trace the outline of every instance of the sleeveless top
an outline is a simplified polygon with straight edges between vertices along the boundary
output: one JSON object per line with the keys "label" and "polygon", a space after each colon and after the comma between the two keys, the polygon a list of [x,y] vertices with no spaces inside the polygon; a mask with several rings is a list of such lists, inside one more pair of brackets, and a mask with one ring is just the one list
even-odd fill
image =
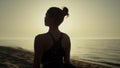
{"label": "sleeveless top", "polygon": [[50,49],[45,52],[42,57],[41,61],[43,65],[50,64],[54,64],[55,65],[56,64],[63,63],[63,59],[64,53],[65,53],[61,43],[63,35],[63,33],[61,33],[60,38],[56,41],[52,34],[51,33],[47,33],[50,34],[51,38],[52,38],[53,44]]}

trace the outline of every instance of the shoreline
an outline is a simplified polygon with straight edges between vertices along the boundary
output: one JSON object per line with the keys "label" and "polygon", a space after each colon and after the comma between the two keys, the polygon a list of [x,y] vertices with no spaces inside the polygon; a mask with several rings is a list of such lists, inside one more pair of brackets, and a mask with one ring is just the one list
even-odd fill
{"label": "shoreline", "polygon": [[74,65],[78,68],[112,68],[108,66],[107,66],[94,63],[90,62],[83,61],[71,59],[71,63]]}
{"label": "shoreline", "polygon": [[[0,67],[7,68],[32,68],[33,60],[33,56],[34,58],[33,54],[34,53],[28,50],[22,49],[24,48],[16,47],[12,47],[4,46],[0,46]],[[102,65],[92,63],[88,62],[82,61],[71,59],[71,63],[77,67],[78,68],[112,68],[110,67],[109,67]]]}

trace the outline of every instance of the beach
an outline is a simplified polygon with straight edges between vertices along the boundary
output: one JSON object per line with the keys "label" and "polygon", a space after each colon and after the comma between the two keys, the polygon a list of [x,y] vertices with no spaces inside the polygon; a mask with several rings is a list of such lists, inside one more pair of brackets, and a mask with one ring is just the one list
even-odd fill
{"label": "beach", "polygon": [[[34,53],[32,51],[26,50],[20,47],[14,47],[0,46],[0,68],[32,68],[33,60],[34,54],[33,56]],[[111,68],[109,67],[97,64],[87,62],[75,60],[73,59],[71,59],[71,63],[74,65],[78,68]]]}

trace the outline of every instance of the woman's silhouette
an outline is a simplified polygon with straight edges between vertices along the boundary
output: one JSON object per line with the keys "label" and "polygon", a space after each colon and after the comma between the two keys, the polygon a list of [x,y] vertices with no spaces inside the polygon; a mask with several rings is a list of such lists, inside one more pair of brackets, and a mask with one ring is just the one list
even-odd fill
{"label": "woman's silhouette", "polygon": [[40,64],[44,65],[43,66],[43,68],[64,68],[63,62],[64,63],[69,64],[70,62],[70,50],[71,46],[70,39],[68,35],[64,33],[59,30],[59,26],[63,21],[65,16],[68,16],[68,9],[69,8],[65,7],[62,9],[61,9],[57,7],[53,7],[49,8],[46,14],[45,21],[45,25],[49,27],[49,31],[48,32],[44,34],[40,34],[35,37],[34,50],[35,54],[34,52],[34,59],[33,68],[40,68]]}

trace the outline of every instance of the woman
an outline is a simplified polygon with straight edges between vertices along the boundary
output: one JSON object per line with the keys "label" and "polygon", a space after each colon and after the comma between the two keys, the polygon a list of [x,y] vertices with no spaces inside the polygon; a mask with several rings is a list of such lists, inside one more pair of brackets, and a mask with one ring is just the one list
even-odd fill
{"label": "woman", "polygon": [[63,9],[61,9],[57,7],[52,7],[50,8],[49,8],[46,14],[45,21],[45,26],[48,26],[49,27],[49,31],[48,32],[44,34],[40,34],[35,37],[34,50],[35,54],[34,55],[34,59],[33,68],[40,68],[40,64],[44,65],[43,66],[43,68],[64,68],[64,64],[62,63],[70,64],[70,49],[71,45],[70,43],[70,39],[68,35],[60,31],[58,27],[59,27],[59,25],[63,22],[64,18],[64,17],[70,15],[68,14],[68,10],[65,6]]}

